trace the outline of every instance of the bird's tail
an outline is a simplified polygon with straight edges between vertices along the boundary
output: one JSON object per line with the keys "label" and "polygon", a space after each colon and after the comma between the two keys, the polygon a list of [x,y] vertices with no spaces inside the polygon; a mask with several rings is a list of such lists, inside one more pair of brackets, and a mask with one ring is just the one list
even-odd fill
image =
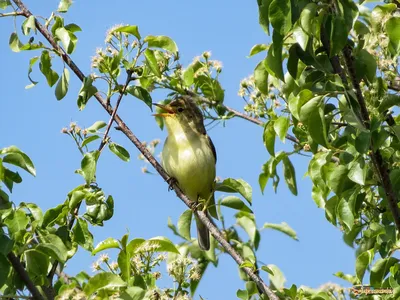
{"label": "bird's tail", "polygon": [[196,217],[196,219],[198,242],[199,246],[202,250],[206,251],[210,249],[210,236],[209,231],[205,225],[201,222],[201,220]]}

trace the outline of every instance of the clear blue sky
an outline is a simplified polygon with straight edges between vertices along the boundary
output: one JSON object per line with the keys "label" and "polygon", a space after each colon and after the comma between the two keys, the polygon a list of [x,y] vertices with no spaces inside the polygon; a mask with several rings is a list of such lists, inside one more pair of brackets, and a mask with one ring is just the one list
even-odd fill
{"label": "clear blue sky", "polygon": [[[315,288],[326,282],[346,283],[332,275],[336,272],[354,273],[354,250],[343,243],[341,232],[326,221],[323,210],[317,208],[311,197],[311,183],[309,178],[304,178],[309,158],[302,156],[294,157],[293,161],[296,171],[300,196],[294,197],[287,189],[282,179],[276,195],[269,183],[263,196],[258,185],[258,176],[262,165],[270,158],[262,142],[262,128],[243,120],[234,119],[209,131],[218,152],[217,175],[221,177],[243,178],[253,186],[253,207],[260,228],[265,222],[275,223],[286,222],[298,233],[298,243],[278,232],[264,230],[257,258],[266,264],[275,264],[282,270],[287,279],[287,288],[292,284],[311,286]],[[258,24],[257,1],[233,0],[210,1],[120,1],[108,2],[75,1],[66,17],[66,23],[75,22],[84,30],[77,34],[79,39],[77,49],[72,58],[86,74],[90,73],[90,57],[94,55],[96,47],[103,47],[106,29],[118,23],[138,25],[142,35],[167,35],[175,40],[180,50],[181,62],[185,65],[191,62],[192,58],[207,50],[212,51],[212,58],[222,61],[224,68],[220,78],[225,92],[227,105],[241,110],[243,102],[237,95],[240,80],[251,73],[263,54],[250,59],[246,58],[251,47],[258,43],[267,43],[269,39]],[[11,19],[1,18],[0,23],[0,50],[2,61],[0,72],[0,83],[1,87],[0,148],[11,145],[17,145],[32,158],[37,170],[37,178],[23,173],[23,183],[15,187],[12,199],[16,202],[35,202],[45,210],[63,202],[68,192],[82,182],[82,178],[73,171],[79,168],[81,158],[71,139],[59,132],[72,121],[77,121],[80,126],[87,127],[97,120],[107,121],[108,117],[95,100],[91,100],[83,112],[77,110],[76,99],[80,84],[73,74],[68,95],[61,101],[55,100],[54,91],[48,87],[44,78],[36,66],[32,75],[33,79],[41,81],[34,89],[25,90],[29,58],[41,54],[37,52],[12,53],[8,46],[9,36],[14,29],[14,24]],[[138,151],[120,132],[112,132],[113,140],[125,146],[131,154],[132,160],[126,164],[106,150],[102,155],[98,167],[97,179],[100,186],[115,198],[115,213],[113,218],[102,227],[93,228],[96,243],[110,236],[119,238],[129,230],[131,238],[138,237],[148,238],[163,235],[179,242],[167,227],[167,218],[171,217],[174,223],[186,208],[173,192],[167,192],[167,185],[158,175],[142,175],[143,161],[136,159]],[[238,276],[237,266],[229,256],[222,256],[218,268],[210,267],[197,290],[206,299],[234,299],[238,288],[244,287]],[[124,100],[120,109],[120,114],[140,140],[147,141],[157,138],[164,140],[166,133],[159,130],[147,106],[131,97]],[[65,272],[75,274],[83,268],[88,270],[95,258],[81,249],[78,254],[68,265]],[[43,2],[27,1],[26,4],[35,15],[47,16],[59,6],[57,0]],[[277,142],[279,148],[290,149],[290,143],[283,145]],[[234,213],[226,208],[225,213],[230,216]],[[54,63],[59,72],[62,64]],[[153,98],[155,102],[163,99]]]}

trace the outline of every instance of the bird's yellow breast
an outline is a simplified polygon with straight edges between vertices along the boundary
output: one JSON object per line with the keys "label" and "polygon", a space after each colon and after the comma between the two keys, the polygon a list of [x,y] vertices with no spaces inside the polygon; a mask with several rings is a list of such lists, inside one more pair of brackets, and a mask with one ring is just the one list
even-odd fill
{"label": "bird's yellow breast", "polygon": [[170,134],[166,140],[162,153],[162,164],[169,175],[177,179],[179,186],[192,201],[197,201],[199,197],[207,200],[213,192],[213,187],[216,174],[215,165],[215,158],[206,135],[196,134],[182,130],[176,130],[175,127],[174,134]]}

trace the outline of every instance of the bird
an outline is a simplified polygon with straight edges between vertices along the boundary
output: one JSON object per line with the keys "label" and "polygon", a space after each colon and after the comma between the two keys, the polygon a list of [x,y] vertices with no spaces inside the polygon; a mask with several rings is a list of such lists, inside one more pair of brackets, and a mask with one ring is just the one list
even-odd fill
{"label": "bird", "polygon": [[[168,132],[161,155],[162,165],[165,170],[173,181],[176,181],[178,185],[187,197],[193,202],[197,203],[198,206],[203,208],[207,216],[211,215],[217,219],[214,196],[217,157],[215,147],[211,139],[207,133],[204,124],[203,114],[194,101],[192,97],[186,96],[179,96],[167,105],[152,103],[164,111],[155,115],[163,118],[165,124]],[[210,236],[209,231],[205,225],[195,216],[197,229],[198,244],[201,249],[206,251],[210,249]]]}

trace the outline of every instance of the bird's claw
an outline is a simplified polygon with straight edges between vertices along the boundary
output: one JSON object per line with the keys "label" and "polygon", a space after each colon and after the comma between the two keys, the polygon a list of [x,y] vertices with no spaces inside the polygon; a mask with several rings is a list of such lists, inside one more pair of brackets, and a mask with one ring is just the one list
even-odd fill
{"label": "bird's claw", "polygon": [[177,179],[173,177],[169,177],[166,181],[168,184],[169,185],[168,190],[169,191],[173,190],[173,185],[178,183]]}

